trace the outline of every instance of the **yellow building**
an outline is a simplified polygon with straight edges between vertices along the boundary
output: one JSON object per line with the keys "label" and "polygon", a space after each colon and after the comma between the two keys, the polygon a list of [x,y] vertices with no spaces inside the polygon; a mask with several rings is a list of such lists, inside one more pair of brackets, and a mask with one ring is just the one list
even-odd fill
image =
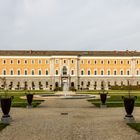
{"label": "yellow building", "polygon": [[[69,89],[70,87],[74,87],[77,89],[84,89],[88,88],[90,90],[97,90],[101,89],[101,83],[104,82],[105,88],[108,89],[112,85],[126,85],[130,84],[135,85],[140,85],[140,52],[134,51],[31,51],[4,51],[0,50],[0,78],[6,77],[6,88],[15,89],[26,89],[54,89],[57,87],[61,87]],[[0,87],[3,88],[3,83],[1,79],[0,83]]]}

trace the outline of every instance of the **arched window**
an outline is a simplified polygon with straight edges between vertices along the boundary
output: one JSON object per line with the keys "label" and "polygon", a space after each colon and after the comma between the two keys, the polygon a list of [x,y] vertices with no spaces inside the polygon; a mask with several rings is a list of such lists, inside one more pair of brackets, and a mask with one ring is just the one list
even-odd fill
{"label": "arched window", "polygon": [[91,75],[91,71],[89,69],[88,71],[88,75]]}
{"label": "arched window", "polygon": [[74,70],[72,70],[71,73],[71,75],[74,75]]}
{"label": "arched window", "polygon": [[13,75],[14,73],[12,69],[10,72],[10,75]]}
{"label": "arched window", "polygon": [[27,70],[25,70],[24,73],[26,76],[28,74]]}
{"label": "arched window", "polygon": [[40,69],[38,72],[39,75],[42,75],[42,71]]}
{"label": "arched window", "polygon": [[55,82],[55,87],[59,87],[59,86],[58,82]]}
{"label": "arched window", "polygon": [[94,70],[94,75],[97,75],[97,70]]}
{"label": "arched window", "polygon": [[32,76],[33,75],[35,74],[33,69],[31,72]]}
{"label": "arched window", "polygon": [[108,70],[108,75],[110,75],[110,70]]}
{"label": "arched window", "polygon": [[128,69],[127,71],[127,75],[130,75],[130,71]]}
{"label": "arched window", "polygon": [[117,71],[115,69],[114,71],[114,75],[117,75]]}
{"label": "arched window", "polygon": [[63,70],[62,74],[63,72],[63,75],[67,75],[67,70],[66,66],[64,66],[62,72]]}
{"label": "arched window", "polygon": [[136,75],[139,75],[139,70],[136,70]]}
{"label": "arched window", "polygon": [[46,75],[48,75],[48,70],[46,70]]}
{"label": "arched window", "polygon": [[104,71],[102,69],[101,71],[101,75],[104,75]]}
{"label": "arched window", "polygon": [[20,70],[19,71],[18,69],[17,74],[20,75]]}
{"label": "arched window", "polygon": [[56,75],[58,75],[58,70],[56,70]]}
{"label": "arched window", "polygon": [[120,75],[123,75],[123,70],[121,70],[120,73]]}
{"label": "arched window", "polygon": [[81,75],[84,75],[84,70],[81,70]]}
{"label": "arched window", "polygon": [[6,70],[3,70],[3,75],[6,75]]}

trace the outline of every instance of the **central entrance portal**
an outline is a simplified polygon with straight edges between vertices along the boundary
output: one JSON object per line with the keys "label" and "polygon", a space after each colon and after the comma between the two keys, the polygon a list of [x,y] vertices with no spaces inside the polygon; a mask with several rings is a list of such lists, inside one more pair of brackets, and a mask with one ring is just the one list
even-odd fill
{"label": "central entrance portal", "polygon": [[68,91],[69,89],[69,85],[68,78],[62,78],[63,91]]}

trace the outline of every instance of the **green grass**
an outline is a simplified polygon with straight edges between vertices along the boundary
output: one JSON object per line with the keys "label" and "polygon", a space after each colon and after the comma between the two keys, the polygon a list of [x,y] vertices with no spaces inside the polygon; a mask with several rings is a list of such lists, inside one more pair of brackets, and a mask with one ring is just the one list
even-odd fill
{"label": "green grass", "polygon": [[127,125],[139,132],[140,132],[140,123],[128,123]]}
{"label": "green grass", "polygon": [[3,129],[7,126],[9,125],[7,124],[0,123],[0,131],[2,131],[2,129]]}
{"label": "green grass", "polygon": [[[108,95],[111,97],[107,99],[106,102],[107,107],[122,107],[124,106],[122,98],[122,96],[128,96],[128,91],[120,90],[110,90],[109,92],[108,90]],[[140,107],[140,91],[131,91],[131,95],[133,96],[137,96],[137,98],[135,102],[135,106]],[[87,100],[90,102],[95,105],[95,106],[100,107],[100,103],[101,103],[100,99],[90,99],[92,100]],[[93,94],[97,95],[98,94],[99,96],[99,90],[97,93],[97,91],[95,92],[86,92],[86,94]],[[84,92],[80,92],[83,93],[84,95]]]}
{"label": "green grass", "polygon": [[[27,105],[27,100],[25,99],[20,99],[21,96],[25,96],[25,91],[8,91],[7,95],[10,96],[14,96],[14,99],[12,101],[12,107],[26,107]],[[55,92],[49,91],[43,91],[39,90],[41,91],[38,90],[36,91],[31,91],[31,93],[38,94],[52,94]],[[35,107],[37,106],[44,100],[33,100],[32,104],[34,108]],[[0,91],[0,96],[4,96],[6,94],[2,91]]]}

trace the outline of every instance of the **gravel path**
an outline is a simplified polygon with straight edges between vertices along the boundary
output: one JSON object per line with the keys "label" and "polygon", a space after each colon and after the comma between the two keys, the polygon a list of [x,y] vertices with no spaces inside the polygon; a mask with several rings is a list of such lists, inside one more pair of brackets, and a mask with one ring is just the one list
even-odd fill
{"label": "gravel path", "polygon": [[[90,104],[90,103],[83,99],[49,99],[43,103],[37,108],[30,109],[12,108],[11,111],[11,115],[13,118],[11,125],[7,127],[2,131],[0,133],[0,140],[140,140],[140,134],[126,125],[123,119],[125,112],[123,108],[109,108],[103,109],[97,108]],[[134,114],[137,121],[140,121],[140,108],[135,108]],[[2,114],[0,111],[0,117]]]}

